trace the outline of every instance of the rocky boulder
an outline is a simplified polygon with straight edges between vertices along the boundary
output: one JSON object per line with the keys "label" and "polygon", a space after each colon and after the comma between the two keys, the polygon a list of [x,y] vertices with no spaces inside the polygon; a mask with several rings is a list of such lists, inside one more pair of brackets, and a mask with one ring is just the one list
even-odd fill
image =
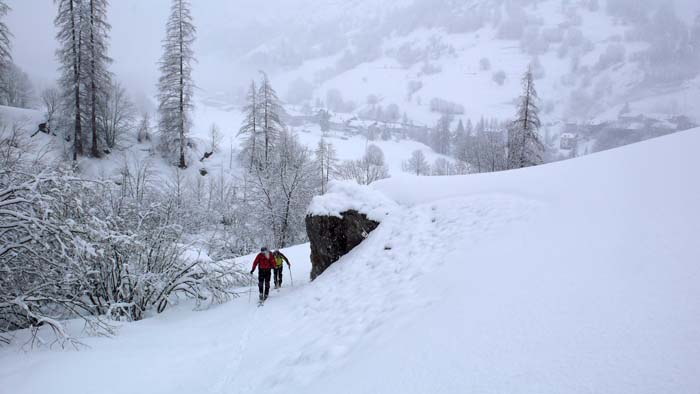
{"label": "rocky boulder", "polygon": [[340,213],[340,217],[333,215],[317,215],[309,214],[306,218],[306,229],[310,241],[312,270],[311,271],[311,280],[313,280],[330,266],[358,245],[380,224],[376,221],[369,219],[366,215],[355,210],[349,210]]}

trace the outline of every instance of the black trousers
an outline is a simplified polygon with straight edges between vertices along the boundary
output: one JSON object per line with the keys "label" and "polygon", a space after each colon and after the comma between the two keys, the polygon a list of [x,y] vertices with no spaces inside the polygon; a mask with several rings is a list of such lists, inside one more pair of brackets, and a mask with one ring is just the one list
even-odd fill
{"label": "black trousers", "polygon": [[268,296],[270,289],[271,269],[267,269],[259,268],[258,271],[258,286],[260,295],[266,297]]}
{"label": "black trousers", "polygon": [[282,283],[283,273],[283,266],[279,267],[274,268],[274,283],[276,287],[281,287]]}

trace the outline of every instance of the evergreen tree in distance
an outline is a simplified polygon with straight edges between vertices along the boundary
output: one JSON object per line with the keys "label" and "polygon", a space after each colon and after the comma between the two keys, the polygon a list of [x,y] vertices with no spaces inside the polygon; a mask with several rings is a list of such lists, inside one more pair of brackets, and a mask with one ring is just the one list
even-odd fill
{"label": "evergreen tree in distance", "polygon": [[515,169],[538,165],[543,163],[544,146],[539,137],[538,132],[541,125],[537,103],[539,99],[535,88],[533,74],[531,68],[528,68],[522,79],[523,93],[519,100],[516,119],[508,129],[507,155],[507,169]]}
{"label": "evergreen tree in distance", "polygon": [[161,76],[158,83],[159,117],[159,130],[161,137],[161,146],[169,155],[177,152],[179,168],[187,168],[186,156],[187,138],[191,124],[190,115],[193,108],[192,98],[194,87],[192,76],[193,65],[196,61],[192,47],[195,40],[196,29],[193,23],[189,0],[172,0],[171,12],[166,25],[166,36],[163,42],[163,53],[160,63]]}

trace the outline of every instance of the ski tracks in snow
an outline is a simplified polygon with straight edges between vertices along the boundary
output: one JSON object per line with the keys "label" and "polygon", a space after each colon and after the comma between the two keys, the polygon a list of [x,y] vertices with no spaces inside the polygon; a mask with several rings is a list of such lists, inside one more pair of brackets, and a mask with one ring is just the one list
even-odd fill
{"label": "ski tracks in snow", "polygon": [[[497,232],[506,230],[514,222],[520,221],[532,213],[538,204],[514,196],[484,195],[443,200],[396,210],[359,246],[331,267],[312,284],[275,298],[261,310],[257,310],[240,338],[233,361],[225,368],[225,377],[214,386],[215,393],[285,392],[294,387],[303,388],[325,373],[340,369],[357,347],[367,346],[385,330],[401,329],[405,316],[414,316],[417,309],[426,308],[438,301],[439,293],[421,291],[421,277],[427,274],[445,275],[446,264],[465,264],[454,251],[456,245],[463,248]],[[256,373],[242,373],[243,359],[247,367]],[[251,350],[247,344],[252,341],[256,343]]]}

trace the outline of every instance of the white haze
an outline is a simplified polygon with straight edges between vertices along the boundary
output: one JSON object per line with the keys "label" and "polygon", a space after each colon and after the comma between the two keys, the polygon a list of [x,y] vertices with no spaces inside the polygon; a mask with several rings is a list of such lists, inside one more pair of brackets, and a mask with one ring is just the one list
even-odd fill
{"label": "white haze", "polygon": [[[220,90],[229,86],[228,91],[247,80],[255,73],[257,66],[270,66],[266,64],[243,65],[239,59],[267,39],[276,39],[304,29],[312,29],[324,23],[345,19],[344,14],[350,22],[344,26],[336,24],[337,29],[351,30],[357,16],[380,17],[389,9],[412,3],[407,0],[387,2],[382,0],[362,0],[348,1],[326,0],[270,0],[263,2],[252,0],[194,0],[192,6],[198,33],[196,51],[199,63],[195,73],[197,85],[204,90]],[[152,93],[157,79],[157,63],[160,53],[160,44],[169,7],[170,0],[112,0],[109,19],[112,26],[110,55],[114,60],[112,70],[122,82],[126,83],[134,94]],[[13,44],[15,62],[28,73],[40,87],[55,80],[57,64],[55,58],[55,29],[53,22],[56,7],[53,0],[8,0],[12,11],[8,16],[7,22],[14,36]],[[675,0],[677,15],[689,24],[700,9],[697,0]],[[651,8],[669,1],[654,0],[645,2]],[[442,0],[432,0],[436,7],[449,4]],[[533,3],[527,0],[522,0],[515,3]],[[294,46],[293,37],[287,37]],[[493,4],[503,3],[497,0]]]}

